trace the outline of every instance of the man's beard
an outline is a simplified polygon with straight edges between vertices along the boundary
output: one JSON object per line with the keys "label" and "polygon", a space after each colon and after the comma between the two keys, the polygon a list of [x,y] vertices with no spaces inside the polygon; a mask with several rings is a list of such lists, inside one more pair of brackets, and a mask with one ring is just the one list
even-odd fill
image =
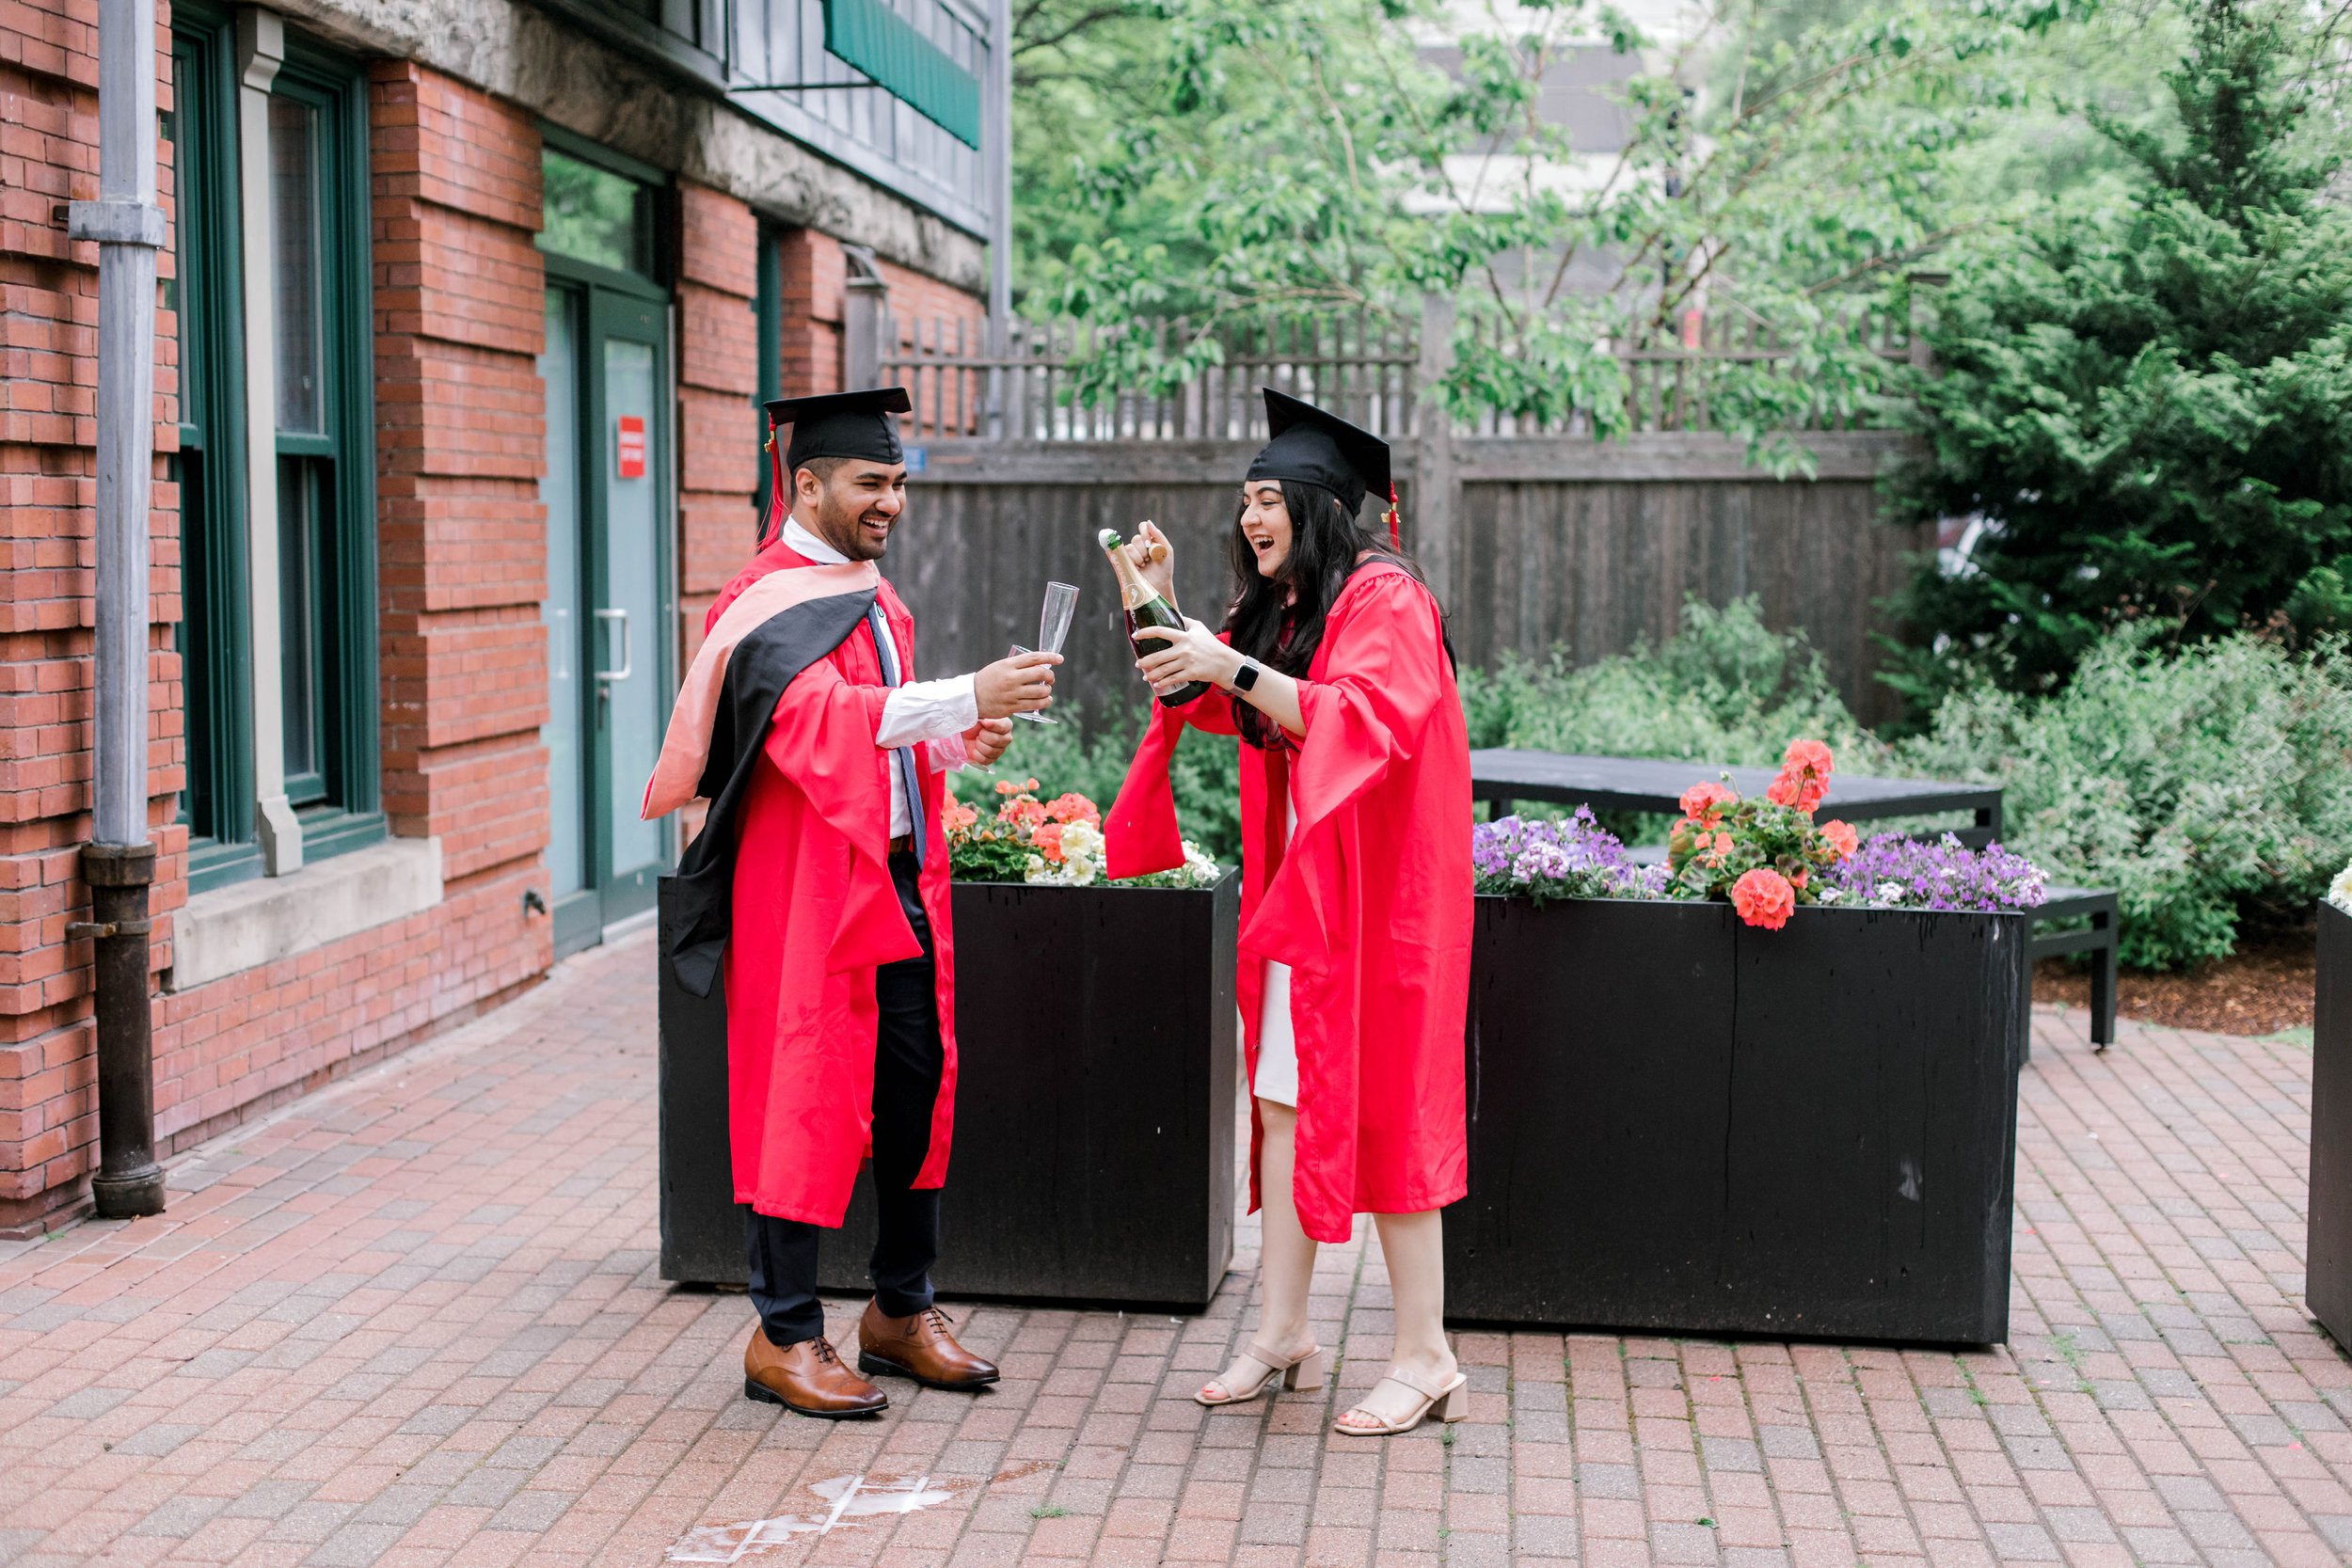
{"label": "man's beard", "polygon": [[873,508],[860,504],[837,505],[820,499],[813,531],[852,562],[879,560],[887,552],[887,537],[878,544],[868,538],[862,522]]}

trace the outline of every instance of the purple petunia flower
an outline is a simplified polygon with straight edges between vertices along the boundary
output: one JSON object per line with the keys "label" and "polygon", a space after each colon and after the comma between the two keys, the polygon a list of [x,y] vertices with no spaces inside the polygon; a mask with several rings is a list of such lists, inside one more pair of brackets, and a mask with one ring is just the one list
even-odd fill
{"label": "purple petunia flower", "polygon": [[1477,890],[1484,893],[1527,895],[1538,899],[1576,897],[1663,897],[1667,876],[1663,865],[1635,865],[1619,841],[1597,825],[1588,808],[1581,808],[1565,822],[1510,816],[1473,827],[1472,860]]}
{"label": "purple petunia flower", "polygon": [[1997,911],[2036,908],[2046,899],[2045,874],[2023,857],[1995,844],[1981,850],[1969,849],[1949,833],[1932,842],[1889,833],[1874,836],[1826,874],[1827,880],[1851,900],[1932,911]]}

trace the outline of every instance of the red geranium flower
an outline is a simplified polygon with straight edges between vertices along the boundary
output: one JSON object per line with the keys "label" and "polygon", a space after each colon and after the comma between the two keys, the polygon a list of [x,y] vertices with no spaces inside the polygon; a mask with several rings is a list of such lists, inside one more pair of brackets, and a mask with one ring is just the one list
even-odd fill
{"label": "red geranium flower", "polygon": [[1854,829],[1843,820],[1834,819],[1820,826],[1821,835],[1840,860],[1851,858],[1858,849],[1858,837]]}
{"label": "red geranium flower", "polygon": [[1789,768],[1780,773],[1767,788],[1767,798],[1773,803],[1810,815],[1827,795],[1827,785],[1806,773]]}
{"label": "red geranium flower", "polygon": [[1100,820],[1099,811],[1091,800],[1080,794],[1070,792],[1059,797],[1046,805],[1047,816],[1057,822],[1083,821],[1097,826]]}
{"label": "red geranium flower", "polygon": [[1800,739],[1791,742],[1784,755],[1784,768],[1790,771],[1805,771],[1825,782],[1832,774],[1834,769],[1832,750],[1819,740]]}
{"label": "red geranium flower", "polygon": [[944,827],[951,832],[970,828],[978,818],[979,814],[976,808],[959,801],[949,800],[943,813]]}
{"label": "red geranium flower", "polygon": [[1685,816],[1705,829],[1712,829],[1716,824],[1723,807],[1736,803],[1739,798],[1735,791],[1721,783],[1700,783],[1685,791],[1678,802]]}
{"label": "red geranium flower", "polygon": [[1047,862],[1059,864],[1064,858],[1061,843],[1062,826],[1055,823],[1046,823],[1036,828],[1031,836],[1031,843]]}
{"label": "red geranium flower", "polygon": [[1785,926],[1795,906],[1795,893],[1788,881],[1776,871],[1767,868],[1756,868],[1746,872],[1735,882],[1731,891],[1731,900],[1740,919],[1748,925],[1774,930]]}

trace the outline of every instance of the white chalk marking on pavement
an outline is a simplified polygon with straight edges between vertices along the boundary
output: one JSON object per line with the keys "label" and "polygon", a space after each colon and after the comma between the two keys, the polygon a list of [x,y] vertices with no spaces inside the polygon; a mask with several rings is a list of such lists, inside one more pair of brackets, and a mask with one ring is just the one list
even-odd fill
{"label": "white chalk marking on pavement", "polygon": [[931,1487],[929,1474],[910,1478],[860,1474],[831,1478],[811,1484],[808,1489],[830,1505],[823,1513],[811,1512],[689,1529],[666,1554],[670,1562],[737,1563],[755,1557],[765,1557],[804,1536],[822,1536],[876,1516],[901,1515],[954,1499],[955,1490]]}

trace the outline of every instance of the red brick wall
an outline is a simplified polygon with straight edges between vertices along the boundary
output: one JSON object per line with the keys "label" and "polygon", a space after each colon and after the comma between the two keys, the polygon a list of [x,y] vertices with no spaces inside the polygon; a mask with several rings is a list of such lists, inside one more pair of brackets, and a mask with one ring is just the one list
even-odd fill
{"label": "red brick wall", "polygon": [[[547,922],[523,912],[522,891],[544,877],[543,634],[544,523],[537,499],[543,397],[536,372],[543,277],[531,240],[539,210],[536,135],[529,117],[405,66],[378,71],[372,103],[379,420],[379,558],[385,800],[396,832],[442,836],[447,882],[440,907],[155,1003],[157,1132],[167,1150],[481,1010],[544,973],[550,959]],[[0,14],[0,1233],[37,1228],[85,1203],[97,1149],[87,943],[66,944],[62,927],[87,909],[76,854],[87,832],[97,247],[70,243],[51,217],[55,203],[96,196],[95,0],[31,0]],[[158,849],[156,969],[170,966],[171,913],[185,906],[185,832],[171,823],[183,780],[183,699],[169,625],[181,615],[177,491],[160,480],[155,489],[151,788]],[[158,312],[158,454],[176,437],[176,321]],[[167,17],[159,17],[159,101],[168,108]],[[173,207],[167,146],[160,182],[167,214]]]}
{"label": "red brick wall", "polygon": [[544,520],[537,498],[544,403],[536,372],[543,277],[531,237],[538,223],[538,139],[528,117],[411,66],[376,69],[370,96],[377,442],[381,784],[393,832],[442,839],[445,901],[435,909],[157,1002],[157,1132],[173,1148],[467,1018],[545,973],[552,953],[546,921],[524,913],[522,891],[539,878],[547,832],[545,757],[536,734],[545,710],[544,641],[537,622],[544,578]]}
{"label": "red brick wall", "polygon": [[158,1002],[157,1131],[172,1148],[471,1017],[541,976],[552,961],[548,922],[524,911],[524,890],[541,885],[548,823],[545,720],[545,519],[537,490],[544,461],[544,394],[534,360],[542,345],[544,273],[532,238],[539,224],[539,137],[529,115],[410,63],[381,63],[371,71],[370,110],[376,421],[381,785],[393,833],[441,839],[445,899],[438,907]]}
{"label": "red brick wall", "polygon": [[707,607],[751,552],[756,525],[751,503],[762,461],[758,418],[752,404],[758,386],[755,297],[759,227],[748,205],[707,187],[683,182],[679,189],[678,367],[680,644],[689,657],[699,644]]}
{"label": "red brick wall", "polygon": [[[794,230],[779,241],[782,313],[782,386],[786,396],[816,395],[840,389],[843,368],[843,310],[848,267],[840,242],[816,230]],[[970,353],[984,347],[984,299],[885,260],[876,265],[888,289],[889,303],[901,345],[944,343],[952,348],[959,335]],[[914,377],[918,406],[910,424],[913,435],[956,434],[967,427],[975,406],[964,377]]]}
{"label": "red brick wall", "polygon": [[397,832],[440,836],[452,882],[486,873],[518,873],[543,850],[547,836],[545,636],[539,613],[545,586],[545,514],[537,490],[545,458],[545,394],[534,361],[543,345],[544,270],[532,242],[540,215],[539,141],[530,115],[413,64],[389,61],[375,67],[371,97],[377,375],[377,424],[385,802]]}

